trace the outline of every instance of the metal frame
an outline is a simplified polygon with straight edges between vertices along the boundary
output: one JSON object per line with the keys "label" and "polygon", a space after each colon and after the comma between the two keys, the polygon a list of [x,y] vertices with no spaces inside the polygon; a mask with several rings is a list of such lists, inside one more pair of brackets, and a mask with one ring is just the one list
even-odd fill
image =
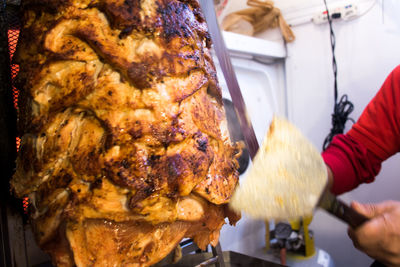
{"label": "metal frame", "polygon": [[[198,267],[208,266],[214,264],[215,264],[216,267],[225,267],[225,264],[222,249],[220,243],[218,243],[215,247],[211,246],[212,250],[212,255],[214,256],[202,262],[195,266]],[[180,245],[182,249],[182,255],[186,255],[195,252],[201,252],[201,251],[197,245],[196,245],[192,239],[181,241]]]}

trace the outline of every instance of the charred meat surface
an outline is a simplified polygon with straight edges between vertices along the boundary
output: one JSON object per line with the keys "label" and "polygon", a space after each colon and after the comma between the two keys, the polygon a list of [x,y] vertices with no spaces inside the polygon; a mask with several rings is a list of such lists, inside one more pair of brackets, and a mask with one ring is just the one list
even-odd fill
{"label": "charred meat surface", "polygon": [[209,244],[217,244],[220,230],[227,216],[233,224],[239,217],[229,211],[226,206],[238,182],[237,161],[238,147],[230,142],[220,90],[210,52],[210,40],[202,13],[196,0],[25,0],[22,7],[23,25],[15,62],[20,65],[21,70],[17,78],[20,91],[18,128],[22,138],[16,169],[11,184],[15,196],[31,198],[30,215],[36,238],[40,246],[51,255],[54,263],[59,266],[149,266],[159,261],[175,248],[182,238],[191,237],[202,248]]}

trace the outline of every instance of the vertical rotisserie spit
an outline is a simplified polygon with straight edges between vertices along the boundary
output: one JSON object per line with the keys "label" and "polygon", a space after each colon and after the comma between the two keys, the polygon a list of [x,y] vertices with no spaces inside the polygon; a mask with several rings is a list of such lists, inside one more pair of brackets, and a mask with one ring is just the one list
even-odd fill
{"label": "vertical rotisserie spit", "polygon": [[22,28],[15,61],[21,68],[16,82],[20,90],[18,127],[22,138],[15,174],[11,182],[14,193],[19,197],[28,196],[31,202],[30,215],[36,238],[40,246],[51,255],[54,263],[60,266],[147,266],[159,261],[175,248],[182,238],[191,236],[201,249],[218,242],[219,232],[227,216],[233,224],[239,217],[229,212],[226,206],[238,182],[236,155],[239,150],[229,139],[220,90],[210,52],[210,42],[206,25],[197,0],[24,0],[22,6]]}

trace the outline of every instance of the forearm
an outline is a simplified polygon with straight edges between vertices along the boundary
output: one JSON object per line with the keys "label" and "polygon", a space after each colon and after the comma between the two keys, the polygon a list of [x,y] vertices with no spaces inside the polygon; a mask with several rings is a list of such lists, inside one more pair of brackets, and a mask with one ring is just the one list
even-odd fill
{"label": "forearm", "polygon": [[355,139],[347,135],[338,135],[333,140],[327,149],[321,154],[328,168],[328,172],[330,181],[330,188],[332,193],[339,194],[349,191],[357,187],[359,184],[372,182],[380,170],[381,160],[379,159],[364,146]]}

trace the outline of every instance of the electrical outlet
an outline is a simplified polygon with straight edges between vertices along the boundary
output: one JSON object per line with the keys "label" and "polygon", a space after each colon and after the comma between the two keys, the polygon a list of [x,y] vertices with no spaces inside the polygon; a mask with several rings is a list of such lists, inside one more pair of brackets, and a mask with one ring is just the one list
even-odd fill
{"label": "electrical outlet", "polygon": [[341,11],[342,16],[340,17],[344,20],[348,20],[354,18],[358,16],[358,8],[357,6],[353,4],[349,4],[349,5],[344,6]]}
{"label": "electrical outlet", "polygon": [[[343,5],[332,8],[329,8],[329,14],[332,20],[339,20],[337,19],[348,20],[354,18],[358,16],[358,7],[354,4],[345,4],[347,5]],[[312,21],[316,24],[320,24],[328,22],[328,12],[325,10],[315,14],[312,19]]]}

